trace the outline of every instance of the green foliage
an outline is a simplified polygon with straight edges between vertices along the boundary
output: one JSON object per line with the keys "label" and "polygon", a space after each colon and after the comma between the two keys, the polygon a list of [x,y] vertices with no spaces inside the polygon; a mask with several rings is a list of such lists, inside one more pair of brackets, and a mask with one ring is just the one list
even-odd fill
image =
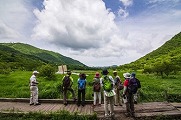
{"label": "green foliage", "polygon": [[78,61],[68,57],[66,57],[58,53],[57,53],[50,51],[40,49],[27,44],[19,43],[0,43],[0,63],[2,70],[1,68],[0,73],[2,73],[6,74],[11,71],[18,70],[24,70],[31,71],[38,68],[42,66],[42,65],[49,64],[56,67],[63,64],[68,66],[68,69],[75,69],[73,70],[80,69],[85,70],[90,68]]}
{"label": "green foliage", "polygon": [[58,112],[47,114],[45,114],[37,112],[33,113],[31,112],[26,114],[22,113],[12,113],[6,114],[0,113],[0,116],[1,120],[97,120],[97,116],[95,114],[93,115],[79,115],[76,113],[71,113],[67,111],[58,111]]}
{"label": "green foliage", "polygon": [[126,64],[119,67],[121,69],[125,69],[123,70],[130,69],[135,70],[144,69],[144,72],[147,73],[155,72],[163,76],[163,74],[167,75],[167,76],[172,72],[176,72],[181,70],[181,35],[181,31],[179,34],[175,35],[172,39],[168,41],[163,45],[157,49],[148,54],[141,58],[129,64]]}
{"label": "green foliage", "polygon": [[[180,74],[167,77],[163,80],[162,77],[154,75],[155,74],[140,74],[142,73],[137,71],[136,73],[137,78],[141,81],[142,88],[138,90],[140,95],[139,100],[141,102],[163,101],[181,102],[181,98],[180,94],[181,90],[181,81],[180,83],[181,76]],[[0,97],[11,98],[29,98],[30,93],[29,88],[29,80],[32,74],[32,72],[28,71],[14,71],[16,72],[12,72],[8,75],[0,74],[0,85],[1,83],[0,92]],[[54,79],[45,79],[44,77],[38,76],[37,77],[39,84],[38,86],[39,90],[39,98],[42,99],[62,99],[62,94],[60,90],[60,87],[62,83],[62,79],[64,75],[60,74],[56,74]],[[86,93],[86,100],[93,100],[92,94],[93,94],[92,80],[96,71],[74,71],[77,73],[83,72],[87,74],[88,75],[86,79],[87,80]],[[74,80],[73,88],[75,92],[76,96],[78,91],[77,86],[78,75],[72,74],[72,76]],[[120,76],[122,81],[124,81],[123,77],[122,72],[118,71],[118,75]],[[68,98],[72,100],[72,95],[68,91]],[[112,75],[112,71],[110,69],[109,74]],[[122,90],[121,93],[119,94],[122,94]]]}
{"label": "green foliage", "polygon": [[40,76],[45,77],[45,78],[50,80],[55,78],[55,68],[48,64],[46,65],[41,66],[40,71]]}

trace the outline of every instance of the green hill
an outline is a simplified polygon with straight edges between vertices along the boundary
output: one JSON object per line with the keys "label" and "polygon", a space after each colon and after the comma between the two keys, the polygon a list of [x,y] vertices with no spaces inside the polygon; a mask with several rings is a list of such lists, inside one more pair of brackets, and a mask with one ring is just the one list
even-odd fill
{"label": "green hill", "polygon": [[69,66],[70,67],[74,67],[78,68],[83,67],[87,67],[87,66],[80,62],[71,58],[61,55],[61,54],[46,50],[40,49],[30,45],[21,43],[0,43],[0,62],[1,66],[12,66],[9,68],[19,68],[31,70],[33,68],[35,68],[35,66],[39,66],[45,64],[59,65],[64,64]]}
{"label": "green hill", "polygon": [[156,66],[159,64],[157,63],[166,62],[168,63],[168,62],[172,65],[174,65],[180,68],[181,68],[181,51],[180,53],[181,49],[181,32],[180,32],[160,47],[157,49],[148,54],[141,58],[129,64],[128,64],[121,66],[121,67],[136,69],[143,69],[147,66]]}

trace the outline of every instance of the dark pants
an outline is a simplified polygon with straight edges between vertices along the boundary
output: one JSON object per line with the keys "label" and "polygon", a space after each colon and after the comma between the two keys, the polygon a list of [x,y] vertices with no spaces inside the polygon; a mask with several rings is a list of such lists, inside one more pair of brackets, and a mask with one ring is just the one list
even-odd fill
{"label": "dark pants", "polygon": [[70,91],[72,94],[74,101],[76,99],[74,91],[72,88],[67,88],[63,90],[63,100],[64,104],[67,103],[67,91]]}
{"label": "dark pants", "polygon": [[126,94],[128,102],[126,104],[126,110],[132,117],[134,114],[134,97],[132,93],[128,93]]}
{"label": "dark pants", "polygon": [[[80,103],[83,107],[85,104],[85,89],[81,89],[83,90],[78,90],[78,101],[77,105],[80,105]],[[82,100],[82,101],[81,102],[81,100]]]}

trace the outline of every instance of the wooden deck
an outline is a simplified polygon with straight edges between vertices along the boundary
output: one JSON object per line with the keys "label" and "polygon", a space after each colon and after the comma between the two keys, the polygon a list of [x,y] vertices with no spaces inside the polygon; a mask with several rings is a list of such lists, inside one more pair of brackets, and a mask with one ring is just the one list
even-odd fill
{"label": "wooden deck", "polygon": [[[51,101],[50,103],[42,102],[41,105],[35,106],[30,106],[28,102],[21,102],[15,101],[17,102],[4,101],[0,101],[0,112],[3,113],[22,113],[35,112],[48,113],[57,112],[63,110],[68,111],[71,113],[77,112],[78,114],[83,115],[92,115],[95,113],[97,113],[98,118],[103,119],[104,119],[104,107],[103,103],[100,107],[96,106],[94,109],[90,103],[85,105],[84,107],[80,106],[79,108],[76,104],[69,104],[66,106],[65,106],[61,103],[53,102]],[[135,118],[141,118],[159,116],[161,115],[166,116],[176,116],[181,118],[181,103],[177,103],[159,102],[151,102],[149,103],[142,103],[135,105]],[[115,115],[116,119],[119,120],[123,119],[126,120],[132,120],[133,118],[126,117],[124,114],[126,111],[125,105],[121,106],[116,106],[114,107]]]}

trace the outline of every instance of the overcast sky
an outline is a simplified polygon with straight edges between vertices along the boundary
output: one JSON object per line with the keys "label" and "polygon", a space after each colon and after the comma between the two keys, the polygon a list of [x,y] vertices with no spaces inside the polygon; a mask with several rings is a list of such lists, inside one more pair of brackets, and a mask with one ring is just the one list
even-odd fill
{"label": "overcast sky", "polygon": [[26,43],[42,49],[50,50],[75,59],[89,66],[99,66],[120,65],[134,61],[161,46],[168,40],[181,31],[181,0],[0,0],[0,42],[17,42]]}

